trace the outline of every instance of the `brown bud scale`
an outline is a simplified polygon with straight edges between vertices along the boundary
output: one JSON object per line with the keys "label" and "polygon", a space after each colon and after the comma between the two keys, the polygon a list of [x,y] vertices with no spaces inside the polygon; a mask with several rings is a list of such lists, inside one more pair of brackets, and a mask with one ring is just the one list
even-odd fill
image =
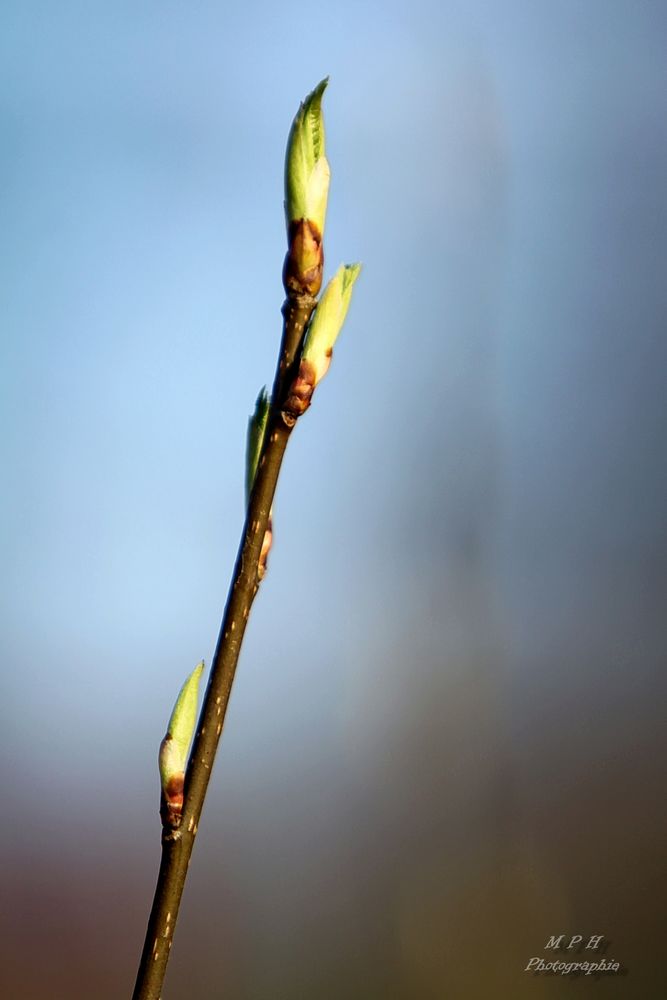
{"label": "brown bud scale", "polygon": [[163,826],[168,828],[175,829],[180,825],[183,807],[184,797],[184,772],[179,772],[171,776],[162,792],[160,811]]}
{"label": "brown bud scale", "polygon": [[321,233],[315,223],[307,219],[301,219],[290,222],[288,233],[288,250],[285,260],[283,274],[283,282],[287,296],[317,295],[321,287],[322,281],[324,259]]}
{"label": "brown bud scale", "polygon": [[297,419],[306,411],[310,404],[316,381],[316,372],[314,366],[309,361],[301,360],[297,377],[293,381],[282,409],[283,419],[288,426],[293,426]]}

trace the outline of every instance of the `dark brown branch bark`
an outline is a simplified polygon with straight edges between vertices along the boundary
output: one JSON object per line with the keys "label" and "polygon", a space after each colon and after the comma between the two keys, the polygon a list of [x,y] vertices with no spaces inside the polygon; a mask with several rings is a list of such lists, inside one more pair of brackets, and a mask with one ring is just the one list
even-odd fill
{"label": "dark brown branch bark", "polygon": [[245,524],[211,668],[209,680],[186,773],[183,812],[180,826],[176,829],[163,828],[161,861],[154,898],[132,1000],[159,1000],[172,944],[175,925],[199,822],[224,721],[243,638],[251,606],[258,589],[258,562],[284,454],[292,430],[281,414],[284,397],[294,375],[305,328],[315,305],[315,300],[309,294],[287,299],[283,308],[284,321],[282,342],[274,383],[271,408],[265,440],[248,506]]}

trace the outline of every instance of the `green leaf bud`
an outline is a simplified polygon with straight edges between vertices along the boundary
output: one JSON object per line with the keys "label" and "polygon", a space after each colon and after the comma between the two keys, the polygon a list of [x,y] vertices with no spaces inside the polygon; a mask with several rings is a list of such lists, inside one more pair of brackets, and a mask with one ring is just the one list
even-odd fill
{"label": "green leaf bud", "polygon": [[305,338],[302,359],[312,366],[315,377],[314,386],[318,383],[327,371],[330,363],[334,344],[343,326],[351,300],[352,290],[362,266],[358,264],[342,265],[328,284],[317,306]]}
{"label": "green leaf bud", "polygon": [[[248,423],[246,461],[246,505],[248,505],[257,470],[265,436],[270,408],[270,400],[265,386],[258,395],[254,412],[249,419]],[[264,536],[258,563],[258,579],[260,583],[266,573],[268,556],[272,545],[273,534],[272,525],[272,511],[270,511],[266,530]]]}
{"label": "green leaf bud", "polygon": [[321,287],[323,263],[323,251],[322,244],[330,179],[330,169],[325,154],[325,135],[321,104],[323,94],[328,82],[327,77],[306,97],[293,121],[288,139],[285,166],[285,210],[288,235],[288,253],[286,258],[283,279],[288,295],[316,295]]}
{"label": "green leaf bud", "polygon": [[293,121],[288,139],[285,167],[285,208],[287,225],[302,219],[310,220],[323,233],[327,203],[330,173],[325,154],[325,135],[322,111],[322,97],[328,83],[327,77],[306,97]]}
{"label": "green leaf bud", "polygon": [[166,734],[160,745],[159,756],[159,766],[162,788],[162,801],[161,812],[164,825],[174,828],[179,825],[183,806],[183,794],[185,773],[189,749],[195,729],[200,678],[204,669],[204,663],[202,660],[183,684],[171,715]]}
{"label": "green leaf bud", "polygon": [[361,270],[361,264],[342,265],[326,287],[315,310],[306,334],[298,374],[290,389],[283,413],[293,421],[308,408],[314,389],[324,376],[329,368],[335,342],[342,328],[350,304],[353,286]]}
{"label": "green leaf bud", "polygon": [[265,434],[270,406],[270,402],[266,386],[260,392],[257,398],[254,412],[248,420],[246,456],[246,479],[245,484],[246,506],[249,500],[256,474]]}

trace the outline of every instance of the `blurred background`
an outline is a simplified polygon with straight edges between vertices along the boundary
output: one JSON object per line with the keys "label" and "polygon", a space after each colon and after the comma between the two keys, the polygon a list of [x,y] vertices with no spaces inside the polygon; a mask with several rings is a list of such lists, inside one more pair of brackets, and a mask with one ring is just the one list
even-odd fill
{"label": "blurred background", "polygon": [[[242,523],[245,425],[260,386],[271,379],[280,335],[283,155],[288,128],[302,96],[330,73],[325,105],[332,184],[326,242],[328,275],[343,259],[365,266],[330,374],[292,440],[276,499],[271,567],[253,611],[184,899],[164,1000],[480,1000],[586,996],[649,1000],[667,995],[664,941],[666,538],[665,411],[667,7],[658,0],[369,2],[362,4],[87,3],[4,0],[0,13],[0,303],[2,726],[5,779],[0,964],[4,998],[111,998],[130,996],[159,861],[157,749],[179,685],[201,657],[210,661]],[[560,933],[603,936],[626,973],[601,980],[528,976],[524,966]]]}

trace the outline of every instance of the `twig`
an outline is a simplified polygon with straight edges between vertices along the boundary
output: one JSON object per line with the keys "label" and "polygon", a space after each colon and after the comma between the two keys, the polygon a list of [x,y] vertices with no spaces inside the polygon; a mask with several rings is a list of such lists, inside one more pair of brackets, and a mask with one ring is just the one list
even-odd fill
{"label": "twig", "polygon": [[[287,295],[283,308],[283,334],[275,375],[267,424],[256,469],[247,469],[250,490],[245,523],[211,667],[209,681],[184,777],[185,755],[194,723],[193,681],[196,686],[201,668],[196,669],[184,686],[161,749],[160,763],[163,792],[161,812],[163,824],[161,864],[132,1000],[159,1000],[161,994],[189,863],[223,725],[249,613],[263,575],[270,538],[267,534],[275,491],[288,441],[296,422],[309,405],[314,388],[327,371],[335,340],[344,322],[359,265],[342,265],[317,303],[323,268],[322,241],[330,172],[325,156],[321,101],[326,79],[306,98],[294,120],[289,138],[286,165],[286,216],[289,244],[282,277]],[[187,737],[182,730],[192,708]]]}
{"label": "twig", "polygon": [[286,300],[283,310],[285,319],[282,345],[274,385],[273,401],[264,446],[248,507],[245,524],[211,668],[210,677],[186,775],[183,811],[180,825],[174,831],[166,827],[163,832],[161,864],[134,992],[132,1000],[159,1000],[165,975],[181,898],[212,768],[224,721],[249,612],[258,589],[257,570],[262,544],[286,447],[292,430],[281,417],[280,404],[284,389],[297,359],[305,328],[315,305],[314,297]]}

